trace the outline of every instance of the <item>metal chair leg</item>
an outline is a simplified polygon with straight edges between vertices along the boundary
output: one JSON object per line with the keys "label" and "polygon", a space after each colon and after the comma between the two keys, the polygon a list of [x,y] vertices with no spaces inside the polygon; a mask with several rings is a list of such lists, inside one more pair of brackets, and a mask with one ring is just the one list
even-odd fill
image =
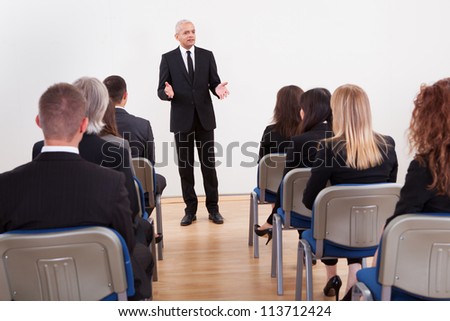
{"label": "metal chair leg", "polygon": [[249,214],[249,223],[248,240],[248,244],[249,246],[253,246],[253,235],[254,233],[253,228],[254,224],[253,207],[253,191],[250,195],[250,199]]}
{"label": "metal chair leg", "polygon": [[[155,238],[154,236],[149,246],[151,251],[154,263],[153,274],[153,280],[154,282],[158,281],[158,273],[157,262],[156,247]],[[149,218],[149,222],[153,221],[151,220],[153,219]],[[153,227],[153,224],[152,225]],[[154,234],[155,236],[155,233]]]}
{"label": "metal chair leg", "polygon": [[[157,194],[155,198],[156,204],[157,232],[158,234],[163,235],[162,217],[161,208],[161,195]],[[163,244],[164,240],[162,240],[157,244],[158,252],[158,260],[163,260],[163,253],[162,248],[163,250]]]}
{"label": "metal chair leg", "polygon": [[296,277],[295,296],[295,300],[297,301],[301,301],[302,299],[302,290],[303,272],[304,252],[302,244],[300,240],[298,243],[297,254],[297,262]]}
{"label": "metal chair leg", "polygon": [[259,240],[258,236],[254,233],[253,229],[253,225],[258,224],[258,197],[256,193],[252,192],[251,196],[252,202],[251,207],[252,205],[253,219],[253,223],[252,230],[253,240],[254,254],[254,258],[259,258]]}
{"label": "metal chair leg", "polygon": [[313,299],[313,291],[312,266],[312,262],[313,260],[312,255],[312,251],[310,245],[305,241],[303,240],[299,240],[303,243],[305,261],[306,271],[305,275],[306,277],[306,300],[308,301],[312,301]]}
{"label": "metal chair leg", "polygon": [[275,216],[273,217],[272,228],[272,246],[271,267],[271,277],[274,278],[276,277],[278,272],[277,267],[277,253],[278,249],[277,245],[278,237],[277,239],[278,231],[278,223],[276,220]]}
{"label": "metal chair leg", "polygon": [[276,243],[275,245],[276,251],[276,263],[277,283],[277,293],[280,297],[284,294],[283,283],[283,257],[282,234],[282,227],[281,218],[278,214],[274,214],[274,222],[276,225],[276,234],[274,238]]}
{"label": "metal chair leg", "polygon": [[370,290],[369,289],[365,284],[361,282],[357,282],[353,288],[352,291],[352,301],[360,301],[362,297],[363,301],[373,301],[373,297]]}

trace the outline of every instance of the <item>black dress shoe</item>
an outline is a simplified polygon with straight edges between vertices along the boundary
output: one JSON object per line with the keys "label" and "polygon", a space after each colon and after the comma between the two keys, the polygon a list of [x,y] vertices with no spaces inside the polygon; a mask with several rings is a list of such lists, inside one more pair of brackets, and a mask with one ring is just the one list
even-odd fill
{"label": "black dress shoe", "polygon": [[337,302],[339,299],[339,291],[342,285],[342,282],[339,276],[337,275],[329,279],[326,285],[323,290],[323,293],[327,296],[335,296]]}
{"label": "black dress shoe", "polygon": [[222,216],[219,212],[215,212],[217,213],[210,213],[209,216],[209,220],[211,220],[216,224],[223,224],[224,220]]}
{"label": "black dress shoe", "polygon": [[266,245],[271,241],[272,237],[272,228],[264,229],[258,229],[261,227],[257,224],[254,225],[254,230],[255,234],[259,236],[259,237],[263,237],[266,235],[268,235],[268,239],[266,243]]}
{"label": "black dress shoe", "polygon": [[193,215],[189,214],[185,214],[185,215],[182,219],[180,223],[181,226],[186,226],[192,224],[192,222],[196,220],[196,216],[195,214]]}

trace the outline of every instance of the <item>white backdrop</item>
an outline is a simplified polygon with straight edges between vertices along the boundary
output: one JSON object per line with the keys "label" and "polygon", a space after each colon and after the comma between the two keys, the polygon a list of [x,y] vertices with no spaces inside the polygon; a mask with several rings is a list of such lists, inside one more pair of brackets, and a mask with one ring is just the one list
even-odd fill
{"label": "white backdrop", "polygon": [[[2,102],[1,148],[0,173],[30,160],[32,144],[43,137],[34,122],[39,97],[47,87],[57,82],[72,82],[83,75],[102,79],[111,74],[119,74],[127,80],[129,94],[128,111],[151,121],[156,139],[158,170],[169,182],[164,196],[181,195],[177,168],[174,160],[173,137],[169,130],[169,103],[158,100],[156,92],[161,54],[175,48],[178,44],[173,36],[175,23],[182,18],[193,20],[197,30],[197,45],[214,51],[221,79],[229,82],[230,97],[223,101],[214,100],[217,121],[216,140],[223,151],[218,150],[219,193],[224,194],[249,193],[256,183],[256,165],[248,166],[254,159],[263,129],[270,122],[278,88],[294,83],[305,90],[315,87],[325,87],[332,91],[341,84],[354,83],[363,87],[371,99],[375,130],[395,137],[400,165],[398,181],[403,182],[410,157],[405,137],[413,101],[421,83],[430,83],[450,75],[450,43],[448,39],[450,2],[445,0],[412,0],[406,1],[376,0],[324,0],[232,1],[193,0],[189,1],[105,0],[0,0],[0,58],[0,90]],[[200,171],[196,169],[196,177],[199,194],[203,194]]]}

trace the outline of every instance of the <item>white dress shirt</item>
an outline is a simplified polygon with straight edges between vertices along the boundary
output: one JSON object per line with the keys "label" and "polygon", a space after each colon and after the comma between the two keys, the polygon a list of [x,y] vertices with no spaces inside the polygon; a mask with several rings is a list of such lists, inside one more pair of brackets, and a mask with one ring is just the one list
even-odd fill
{"label": "white dress shirt", "polygon": [[[187,71],[188,71],[187,53],[188,50],[180,46],[179,48],[181,52],[182,57]],[[192,57],[194,72],[195,70],[195,46],[192,46],[189,50],[191,53],[191,59]]]}

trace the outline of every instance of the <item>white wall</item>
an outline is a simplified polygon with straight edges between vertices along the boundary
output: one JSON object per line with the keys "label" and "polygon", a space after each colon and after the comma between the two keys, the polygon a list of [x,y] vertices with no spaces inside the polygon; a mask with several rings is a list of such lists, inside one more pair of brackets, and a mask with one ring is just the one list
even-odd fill
{"label": "white wall", "polygon": [[[165,196],[180,195],[179,180],[172,147],[173,137],[169,130],[169,103],[160,101],[156,95],[161,54],[178,46],[173,36],[175,22],[186,17],[196,24],[198,46],[213,50],[222,80],[229,81],[230,96],[224,101],[214,100],[217,120],[216,141],[225,149],[231,150],[228,156],[218,154],[219,193],[223,194],[248,193],[256,183],[256,167],[243,167],[240,163],[253,161],[247,153],[255,153],[263,130],[271,118],[277,90],[284,85],[295,84],[306,90],[318,86],[333,90],[343,83],[354,83],[364,87],[371,100],[376,130],[395,137],[400,164],[399,179],[402,183],[410,159],[404,133],[408,125],[412,103],[421,83],[430,83],[450,75],[450,43],[448,39],[450,2],[445,0],[420,0],[400,1],[378,0],[363,1],[357,0],[282,0],[267,2],[259,0],[225,2],[201,0],[182,1],[56,0],[0,0],[0,58],[0,90],[2,102],[1,150],[0,173],[30,160],[32,144],[43,137],[34,122],[39,97],[48,86],[58,82],[72,82],[82,76],[93,76],[102,80],[110,74],[120,74],[127,80],[130,97],[127,107],[132,113],[150,119],[157,142],[157,161],[167,165],[157,169],[169,180]],[[203,194],[200,172],[196,170],[199,194]],[[240,150],[251,142],[248,148],[245,156]]]}

